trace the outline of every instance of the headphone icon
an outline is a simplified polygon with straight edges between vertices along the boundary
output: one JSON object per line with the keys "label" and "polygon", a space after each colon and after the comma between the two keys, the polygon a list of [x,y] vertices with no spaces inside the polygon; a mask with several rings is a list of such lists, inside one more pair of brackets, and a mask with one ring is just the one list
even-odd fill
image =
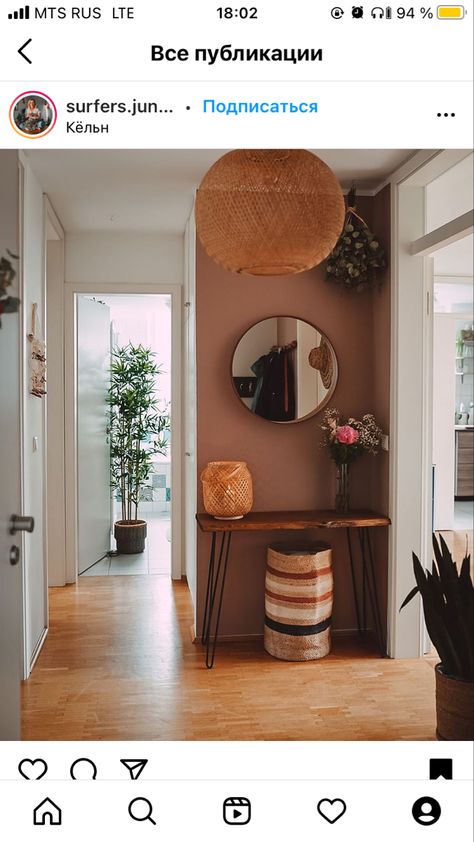
{"label": "headphone icon", "polygon": [[380,7],[374,7],[371,12],[371,16],[374,18],[383,18],[385,14],[384,8]]}

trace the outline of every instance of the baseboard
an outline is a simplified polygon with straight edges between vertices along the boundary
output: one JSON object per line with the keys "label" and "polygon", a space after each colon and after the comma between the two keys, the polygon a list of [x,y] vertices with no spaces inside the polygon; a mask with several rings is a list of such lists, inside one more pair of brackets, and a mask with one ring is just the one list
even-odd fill
{"label": "baseboard", "polygon": [[[234,635],[219,635],[219,642],[253,642],[263,640],[263,633],[258,633],[254,634]],[[341,629],[331,630],[331,635],[335,637],[353,637],[359,634],[358,629]],[[193,643],[201,643],[202,639],[201,636],[196,634],[195,623],[190,628],[191,639]],[[373,635],[373,630],[368,629],[366,634]]]}
{"label": "baseboard", "polygon": [[[356,628],[351,628],[349,629],[331,629],[331,635],[335,637],[351,637],[359,635],[359,630]],[[366,634],[373,635],[373,630],[368,628]]]}
{"label": "baseboard", "polygon": [[41,651],[49,631],[48,627],[45,627],[39,639],[33,652],[30,660],[28,676],[25,676],[26,679],[30,676],[37,659]]}

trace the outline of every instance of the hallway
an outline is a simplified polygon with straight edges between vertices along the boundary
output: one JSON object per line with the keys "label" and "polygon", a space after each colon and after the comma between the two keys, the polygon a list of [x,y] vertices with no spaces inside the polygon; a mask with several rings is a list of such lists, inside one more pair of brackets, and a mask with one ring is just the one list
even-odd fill
{"label": "hallway", "polygon": [[434,740],[435,727],[433,659],[383,661],[358,640],[336,636],[332,654],[319,662],[293,663],[279,662],[263,652],[261,642],[224,643],[219,646],[215,670],[205,670],[201,646],[191,643],[192,609],[186,582],[173,583],[165,576],[86,577],[74,586],[50,590],[51,625],[47,641],[29,680],[23,683],[23,740],[350,740]]}
{"label": "hallway", "polygon": [[147,527],[147,538],[144,552],[137,554],[123,554],[105,558],[97,562],[81,574],[82,577],[114,576],[123,575],[158,575],[171,576],[171,521],[169,512],[152,512],[146,513]]}

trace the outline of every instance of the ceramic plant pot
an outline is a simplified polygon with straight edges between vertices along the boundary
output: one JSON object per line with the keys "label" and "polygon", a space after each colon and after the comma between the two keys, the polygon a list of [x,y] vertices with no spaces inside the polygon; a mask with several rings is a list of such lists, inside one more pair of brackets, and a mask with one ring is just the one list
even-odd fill
{"label": "ceramic plant pot", "polygon": [[142,553],[145,548],[145,541],[147,533],[147,526],[146,521],[142,520],[132,521],[124,521],[120,520],[115,523],[114,530],[114,534],[117,544],[117,550],[118,554],[135,554]]}

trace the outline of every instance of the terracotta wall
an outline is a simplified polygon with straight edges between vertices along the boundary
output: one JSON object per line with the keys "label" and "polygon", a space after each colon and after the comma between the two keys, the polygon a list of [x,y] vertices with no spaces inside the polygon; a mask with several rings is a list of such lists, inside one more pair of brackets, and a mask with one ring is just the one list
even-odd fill
{"label": "terracotta wall", "polygon": [[[386,248],[387,268],[381,277],[382,283],[380,287],[372,296],[373,318],[372,336],[373,356],[373,382],[374,412],[384,431],[390,434],[390,326],[391,314],[390,262],[391,215],[390,210],[391,198],[389,184],[373,198],[372,229]],[[385,619],[387,611],[388,551],[387,530],[374,530],[375,555],[377,562],[377,583],[382,615]],[[382,452],[377,456],[375,469],[373,473],[373,507],[384,513],[389,512],[389,452]]]}
{"label": "terracotta wall", "polygon": [[[209,460],[239,459],[247,462],[254,479],[254,509],[261,510],[332,508],[335,491],[335,468],[325,451],[320,448],[320,416],[287,426],[271,423],[251,414],[238,400],[232,386],[230,368],[233,349],[244,331],[259,319],[279,314],[303,317],[324,331],[333,343],[339,362],[339,379],[331,404],[357,417],[369,411],[383,412],[388,424],[386,377],[387,364],[374,357],[375,340],[382,343],[383,355],[389,331],[388,292],[379,301],[369,294],[349,294],[326,281],[323,267],[291,277],[275,278],[255,278],[235,275],[220,268],[197,243],[197,311],[198,476]],[[262,634],[264,607],[263,594],[266,548],[273,535],[268,533],[235,535],[221,623],[222,635]],[[335,529],[317,532],[318,538],[330,541],[334,552],[335,596],[333,629],[353,629],[356,625],[344,535]],[[364,456],[351,470],[351,502],[354,507],[376,507],[376,498],[385,493],[386,472],[378,458]],[[203,612],[210,536],[198,534],[198,634]],[[384,200],[360,199],[358,207],[369,223],[373,225],[373,210],[386,214],[390,208]],[[203,510],[201,488],[198,482],[198,507]],[[288,533],[279,533],[279,540],[289,539]],[[387,587],[382,576],[381,589]]]}

